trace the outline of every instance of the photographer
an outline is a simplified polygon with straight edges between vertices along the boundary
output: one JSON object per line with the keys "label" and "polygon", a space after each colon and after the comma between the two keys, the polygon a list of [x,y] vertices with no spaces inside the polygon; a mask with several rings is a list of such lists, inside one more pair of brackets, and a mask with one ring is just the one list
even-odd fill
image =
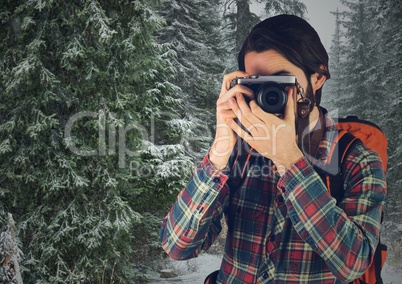
{"label": "photographer", "polygon": [[[334,142],[334,122],[323,108],[319,106],[323,84],[330,76],[328,69],[328,56],[315,30],[304,19],[289,15],[281,15],[267,19],[255,26],[248,36],[238,56],[239,70],[225,76],[217,103],[217,119],[215,140],[209,152],[195,171],[188,184],[180,193],[177,200],[164,220],[161,230],[162,247],[173,259],[187,259],[195,257],[208,249],[222,230],[221,220],[224,215],[228,226],[225,249],[221,268],[215,275],[217,283],[330,283],[351,282],[365,272],[370,265],[378,242],[382,207],[386,196],[386,184],[381,162],[377,154],[359,142],[348,151],[343,176],[345,191],[342,201],[337,205],[317,171],[317,166],[326,164],[329,152]],[[285,108],[276,112],[264,111],[259,95],[248,85],[235,80],[245,78],[265,87],[264,77],[275,83],[277,77],[296,78],[293,84],[284,86],[285,94]]]}

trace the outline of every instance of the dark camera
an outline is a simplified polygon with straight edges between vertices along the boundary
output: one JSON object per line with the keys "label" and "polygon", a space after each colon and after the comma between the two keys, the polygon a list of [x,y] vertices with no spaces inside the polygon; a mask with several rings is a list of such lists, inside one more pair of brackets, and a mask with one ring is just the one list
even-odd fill
{"label": "dark camera", "polygon": [[285,89],[286,86],[296,86],[296,77],[292,75],[275,75],[273,76],[252,76],[241,78],[237,78],[231,81],[231,88],[237,84],[241,84],[251,89],[254,93],[256,100],[257,104],[266,112],[271,113],[278,115],[283,114],[287,103],[287,93]]}

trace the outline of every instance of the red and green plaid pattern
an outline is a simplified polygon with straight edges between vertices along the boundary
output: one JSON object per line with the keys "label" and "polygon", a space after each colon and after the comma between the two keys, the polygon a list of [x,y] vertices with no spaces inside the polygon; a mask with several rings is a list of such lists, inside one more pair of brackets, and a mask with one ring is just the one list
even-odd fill
{"label": "red and green plaid pattern", "polygon": [[[306,158],[301,159],[281,177],[268,169],[273,169],[273,163],[260,155],[255,158],[246,178],[234,194],[229,210],[233,220],[232,230],[228,232],[223,259],[217,283],[347,283],[357,278],[369,267],[378,241],[382,206],[386,196],[386,185],[385,178],[378,155],[361,144],[357,144],[350,152],[347,158],[344,180],[346,190],[343,201],[337,206],[321,179]],[[187,259],[195,257],[208,249],[222,230],[221,220],[227,211],[231,172],[220,172],[213,167],[206,156],[202,162],[196,169],[187,186],[180,193],[177,200],[164,220],[161,230],[161,239],[164,250],[174,259]],[[318,152],[317,160],[325,162],[333,138],[330,131],[326,131]],[[327,129],[332,129],[334,125],[333,121],[327,117]],[[233,162],[237,150],[235,150],[229,165]]]}

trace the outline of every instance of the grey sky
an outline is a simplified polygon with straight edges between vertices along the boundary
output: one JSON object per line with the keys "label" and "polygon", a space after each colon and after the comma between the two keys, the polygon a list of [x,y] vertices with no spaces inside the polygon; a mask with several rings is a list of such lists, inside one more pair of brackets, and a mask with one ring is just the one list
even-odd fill
{"label": "grey sky", "polygon": [[302,2],[306,4],[308,13],[307,13],[306,17],[309,23],[315,28],[318,33],[322,41],[328,52],[331,45],[332,38],[335,30],[335,16],[329,12],[336,11],[337,7],[341,11],[348,9],[337,0],[303,0]]}

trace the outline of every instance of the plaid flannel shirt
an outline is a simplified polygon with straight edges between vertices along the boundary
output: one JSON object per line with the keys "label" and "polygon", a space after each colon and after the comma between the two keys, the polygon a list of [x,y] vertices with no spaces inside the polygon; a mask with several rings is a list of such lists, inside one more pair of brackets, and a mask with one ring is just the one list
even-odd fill
{"label": "plaid flannel shirt", "polygon": [[[172,258],[181,260],[195,257],[209,248],[222,230],[221,221],[228,209],[233,219],[232,228],[227,234],[225,249],[217,283],[341,283],[350,282],[359,277],[370,266],[379,237],[381,211],[386,195],[386,185],[385,178],[378,155],[361,144],[357,144],[350,151],[346,161],[344,178],[345,194],[338,207],[321,179],[305,156],[298,161],[281,177],[273,170],[274,166],[271,160],[261,156],[256,157],[248,171],[247,176],[234,193],[231,202],[228,202],[229,190],[233,190],[230,182],[231,170],[219,171],[210,163],[207,155],[196,169],[187,186],[181,192],[163,222],[160,235],[163,248]],[[326,116],[326,129],[318,150],[317,159],[325,163],[334,134],[334,122]],[[229,170],[238,149],[236,147],[229,162]]]}

